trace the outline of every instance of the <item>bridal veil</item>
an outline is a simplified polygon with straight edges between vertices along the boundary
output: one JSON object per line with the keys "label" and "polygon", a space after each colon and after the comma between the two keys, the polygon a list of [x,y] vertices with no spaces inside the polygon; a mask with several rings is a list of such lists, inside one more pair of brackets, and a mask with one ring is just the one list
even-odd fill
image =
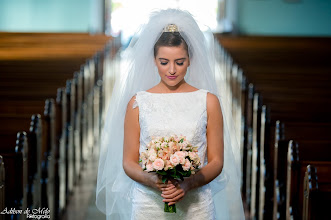
{"label": "bridal veil", "polygon": [[160,79],[154,60],[153,48],[155,43],[162,33],[163,28],[169,24],[174,24],[179,28],[179,32],[188,45],[190,61],[190,66],[185,77],[187,83],[197,88],[207,90],[219,97],[223,113],[224,145],[224,165],[222,173],[210,183],[218,219],[244,219],[243,207],[240,190],[241,168],[239,144],[234,136],[232,118],[225,116],[231,115],[226,107],[228,101],[221,91],[216,82],[222,77],[222,73],[215,59],[218,57],[217,43],[215,43],[214,36],[210,30],[202,32],[192,15],[188,12],[177,9],[159,10],[152,13],[148,23],[142,26],[132,39],[130,45],[123,53],[122,58],[126,65],[126,69],[121,71],[121,76],[115,83],[106,117],[101,139],[96,195],[96,206],[107,215],[107,219],[131,219],[131,193],[133,182],[125,173],[122,166],[123,150],[124,121],[127,104],[131,98],[139,91],[147,90],[159,83]]}

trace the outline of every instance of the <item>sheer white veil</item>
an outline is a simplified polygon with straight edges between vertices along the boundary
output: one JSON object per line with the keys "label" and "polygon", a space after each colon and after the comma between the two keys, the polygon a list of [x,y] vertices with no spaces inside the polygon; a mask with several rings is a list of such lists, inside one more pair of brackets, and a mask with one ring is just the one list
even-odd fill
{"label": "sheer white veil", "polygon": [[181,35],[188,45],[190,61],[190,66],[185,77],[187,83],[197,88],[206,90],[218,96],[222,107],[224,122],[224,167],[222,173],[210,183],[213,193],[218,219],[244,219],[242,202],[240,191],[240,183],[241,173],[240,164],[239,145],[235,139],[230,140],[233,133],[232,118],[226,118],[226,110],[224,106],[228,100],[223,100],[224,97],[219,92],[216,82],[217,75],[220,71],[215,64],[215,47],[213,33],[209,30],[203,33],[190,13],[177,9],[167,9],[153,12],[150,17],[149,22],[141,27],[132,40],[129,46],[124,52],[122,59],[127,63],[127,69],[123,71],[123,75],[116,81],[106,116],[105,123],[102,134],[97,182],[96,199],[96,204],[99,209],[106,214],[109,219],[131,219],[131,193],[133,182],[125,173],[122,166],[123,150],[124,121],[127,104],[129,101],[138,91],[147,90],[160,82],[160,78],[155,65],[153,51],[154,45],[162,33],[163,28],[169,24],[176,24]]}

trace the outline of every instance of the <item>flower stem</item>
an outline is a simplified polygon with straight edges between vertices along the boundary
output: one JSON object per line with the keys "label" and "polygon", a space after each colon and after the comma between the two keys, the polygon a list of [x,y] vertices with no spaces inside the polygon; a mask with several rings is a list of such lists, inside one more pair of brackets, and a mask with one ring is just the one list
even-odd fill
{"label": "flower stem", "polygon": [[175,213],[176,213],[176,208],[175,204],[169,206],[167,201],[166,203],[165,201],[164,212]]}

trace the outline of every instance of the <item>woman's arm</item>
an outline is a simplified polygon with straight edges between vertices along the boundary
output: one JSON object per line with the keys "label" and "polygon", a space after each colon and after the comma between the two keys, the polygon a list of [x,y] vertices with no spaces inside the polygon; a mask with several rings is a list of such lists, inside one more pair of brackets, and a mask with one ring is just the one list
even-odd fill
{"label": "woman's arm", "polygon": [[196,174],[192,175],[176,185],[176,189],[169,185],[169,188],[165,188],[162,193],[162,197],[164,198],[163,202],[169,202],[169,206],[170,205],[174,204],[183,198],[188,191],[206,184],[213,180],[215,178],[221,173],[223,166],[224,145],[223,140],[223,118],[221,109],[218,97],[210,93],[207,93],[207,150],[208,164],[199,170]]}
{"label": "woman's arm", "polygon": [[[135,96],[132,97],[127,106],[126,114],[124,124],[124,135],[123,164],[123,168],[126,174],[133,180],[148,186],[161,190],[167,186],[167,185],[162,183],[161,179],[159,177],[156,173],[148,173],[142,170],[142,168],[139,164],[139,148],[140,144],[139,140],[140,136],[139,115],[139,111],[138,107],[133,109],[133,104],[135,100]],[[169,185],[168,184],[168,188],[174,188],[174,186]]]}

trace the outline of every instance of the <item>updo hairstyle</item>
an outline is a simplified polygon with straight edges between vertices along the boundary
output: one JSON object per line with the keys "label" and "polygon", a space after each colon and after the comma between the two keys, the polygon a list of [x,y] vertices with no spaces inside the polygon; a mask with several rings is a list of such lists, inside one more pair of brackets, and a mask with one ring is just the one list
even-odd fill
{"label": "updo hairstyle", "polygon": [[172,47],[178,47],[182,45],[187,52],[188,56],[189,55],[188,50],[188,45],[180,34],[179,32],[163,32],[162,34],[154,46],[154,57],[156,57],[157,53],[159,48],[163,46]]}

